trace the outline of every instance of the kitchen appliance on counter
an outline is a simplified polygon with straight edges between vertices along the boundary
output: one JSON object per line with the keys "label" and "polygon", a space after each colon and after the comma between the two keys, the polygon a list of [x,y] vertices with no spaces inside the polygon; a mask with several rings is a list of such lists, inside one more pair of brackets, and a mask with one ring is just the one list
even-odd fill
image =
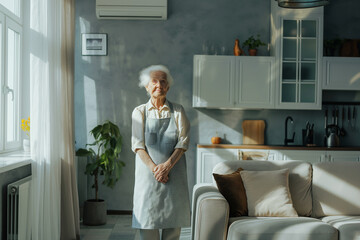
{"label": "kitchen appliance on counter", "polygon": [[335,124],[330,124],[332,125],[328,125],[326,129],[327,131],[327,146],[328,148],[332,147],[336,147],[340,146],[340,138],[339,140],[340,128]]}
{"label": "kitchen appliance on counter", "polygon": [[245,120],[242,122],[243,136],[243,145],[263,145],[264,143],[264,139],[265,121],[263,120]]}

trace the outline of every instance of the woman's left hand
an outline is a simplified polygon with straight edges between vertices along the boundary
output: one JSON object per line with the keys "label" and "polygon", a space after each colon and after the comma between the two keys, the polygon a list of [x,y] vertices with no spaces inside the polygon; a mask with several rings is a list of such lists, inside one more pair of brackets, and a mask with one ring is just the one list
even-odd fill
{"label": "woman's left hand", "polygon": [[167,183],[168,178],[168,175],[171,169],[170,165],[169,164],[165,162],[165,163],[158,164],[153,170],[155,179],[160,182],[164,182],[165,178]]}

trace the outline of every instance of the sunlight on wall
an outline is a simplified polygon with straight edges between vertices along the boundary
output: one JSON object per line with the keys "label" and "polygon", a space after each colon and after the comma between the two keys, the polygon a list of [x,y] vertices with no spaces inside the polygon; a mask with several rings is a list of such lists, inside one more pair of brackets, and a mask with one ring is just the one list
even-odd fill
{"label": "sunlight on wall", "polygon": [[47,1],[37,0],[31,0],[30,3],[30,28],[36,32],[38,32],[47,36],[47,30],[46,32],[47,26],[47,21],[42,21],[44,20],[39,19],[39,16],[44,16],[44,14],[48,13],[47,8]]}
{"label": "sunlight on wall", "polygon": [[[86,76],[84,76],[84,88],[83,86],[84,92],[84,97],[85,107],[86,113],[85,111],[86,119],[86,131],[87,133],[91,130],[98,124],[97,113],[97,97],[96,92],[95,81],[92,79]],[[87,137],[87,141],[85,142],[89,143],[94,141],[93,137],[91,137],[88,133]]]}
{"label": "sunlight on wall", "polygon": [[[80,25],[79,23],[80,27],[80,32],[82,33],[86,33],[90,32],[90,25],[89,21],[86,20],[82,17],[79,18]],[[86,62],[90,63],[90,61],[91,57],[89,56],[82,56],[82,60]],[[82,42],[81,40],[82,36],[81,34],[80,38],[80,42]],[[81,50],[81,47],[80,48]]]}

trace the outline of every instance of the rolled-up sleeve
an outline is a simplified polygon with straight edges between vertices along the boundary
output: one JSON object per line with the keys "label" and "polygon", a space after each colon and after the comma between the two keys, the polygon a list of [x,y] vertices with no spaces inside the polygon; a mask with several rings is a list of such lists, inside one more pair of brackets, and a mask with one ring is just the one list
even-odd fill
{"label": "rolled-up sleeve", "polygon": [[143,118],[144,118],[143,114],[140,110],[139,108],[135,108],[133,112],[132,113],[132,138],[131,136],[132,150],[134,152],[136,152],[137,149],[145,149],[144,136],[144,123]]}
{"label": "rolled-up sleeve", "polygon": [[185,150],[189,149],[188,148],[189,143],[190,139],[189,134],[190,128],[190,124],[188,119],[185,113],[184,109],[180,104],[179,112],[178,110],[177,118],[176,120],[179,133],[178,136],[178,141],[175,147],[176,148],[181,148]]}

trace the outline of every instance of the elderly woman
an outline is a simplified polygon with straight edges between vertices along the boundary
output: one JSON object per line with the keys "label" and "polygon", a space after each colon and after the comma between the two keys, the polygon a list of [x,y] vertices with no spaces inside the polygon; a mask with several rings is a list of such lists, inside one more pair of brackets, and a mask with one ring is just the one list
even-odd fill
{"label": "elderly woman", "polygon": [[187,180],[185,155],[184,154],[188,147],[189,139],[189,123],[182,106],[178,104],[170,102],[166,97],[169,88],[173,83],[173,79],[169,71],[165,66],[159,65],[154,65],[144,69],[140,73],[140,81],[139,86],[145,88],[150,98],[148,102],[135,108],[132,114],[132,150],[136,153],[136,157],[133,218],[133,228],[140,228],[140,235],[141,239],[160,239],[160,230],[162,230],[162,240],[179,239],[181,227],[190,226],[190,209]]}

